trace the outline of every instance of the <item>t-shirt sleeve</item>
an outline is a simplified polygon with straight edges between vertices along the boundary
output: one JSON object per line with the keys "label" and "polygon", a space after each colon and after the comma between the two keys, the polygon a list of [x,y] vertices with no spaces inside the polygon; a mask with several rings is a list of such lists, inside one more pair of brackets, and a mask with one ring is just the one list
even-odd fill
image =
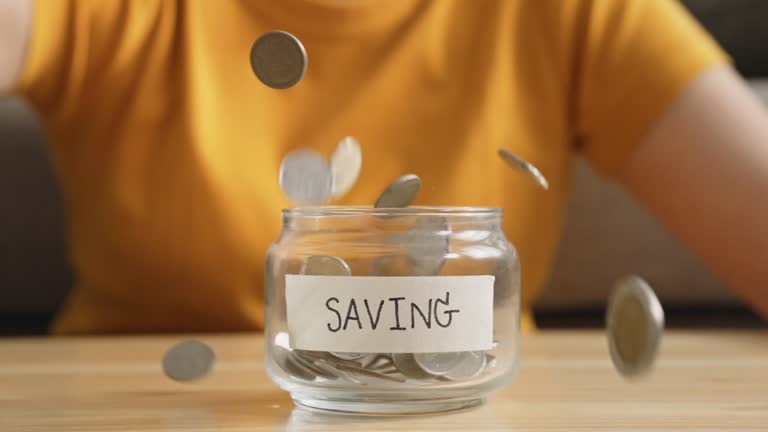
{"label": "t-shirt sleeve", "polygon": [[173,23],[175,2],[159,0],[34,0],[31,37],[28,44],[26,59],[15,91],[25,97],[50,120],[60,120],[98,97],[98,92],[114,87],[106,93],[114,96],[121,83],[127,84],[141,72],[139,68],[158,55],[158,51],[167,47]]}
{"label": "t-shirt sleeve", "polygon": [[691,81],[711,65],[730,61],[717,44],[684,8],[676,0],[594,0],[586,2],[581,25],[583,29],[578,84],[576,107],[576,126],[581,152],[599,172],[609,176],[616,174],[631,151],[638,145],[655,122],[677,98]]}

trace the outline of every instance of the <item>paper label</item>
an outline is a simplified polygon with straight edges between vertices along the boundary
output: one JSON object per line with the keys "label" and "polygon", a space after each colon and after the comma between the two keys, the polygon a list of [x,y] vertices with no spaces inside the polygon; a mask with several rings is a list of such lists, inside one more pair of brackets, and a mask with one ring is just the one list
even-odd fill
{"label": "paper label", "polygon": [[476,351],[492,349],[493,340],[493,293],[494,275],[465,276],[440,276],[398,277],[286,275],[286,291],[287,317],[291,348],[332,352],[397,353]]}

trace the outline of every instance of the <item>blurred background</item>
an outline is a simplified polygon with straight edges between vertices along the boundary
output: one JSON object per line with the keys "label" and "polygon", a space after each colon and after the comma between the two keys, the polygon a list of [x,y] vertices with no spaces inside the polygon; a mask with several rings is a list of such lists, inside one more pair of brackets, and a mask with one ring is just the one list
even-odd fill
{"label": "blurred background", "polygon": [[[555,269],[548,287],[538,301],[535,311],[540,327],[601,327],[606,298],[614,279],[624,274],[635,273],[647,278],[659,295],[667,311],[669,327],[749,327],[766,325],[738,302],[723,285],[615,185],[600,178],[579,158],[573,160],[573,179],[567,218]],[[0,336],[43,334],[52,316],[70,288],[72,276],[67,260],[61,200],[47,156],[45,136],[35,115],[19,99],[0,100]],[[684,0],[685,4],[712,33],[733,58],[736,66],[768,106],[768,5],[768,0]]]}

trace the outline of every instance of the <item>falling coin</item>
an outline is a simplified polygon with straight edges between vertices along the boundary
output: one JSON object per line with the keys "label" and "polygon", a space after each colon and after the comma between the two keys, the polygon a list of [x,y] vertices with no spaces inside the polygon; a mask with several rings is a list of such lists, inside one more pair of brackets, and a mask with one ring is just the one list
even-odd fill
{"label": "falling coin", "polygon": [[170,378],[176,381],[190,381],[202,378],[210,372],[215,360],[215,354],[211,348],[202,342],[194,340],[186,340],[178,343],[169,349],[164,355],[162,362],[164,373]]}
{"label": "falling coin", "polygon": [[[304,275],[315,275],[338,276],[347,276],[351,275],[351,271],[347,263],[339,257],[327,255],[317,255],[306,258],[302,265],[300,272]],[[364,355],[360,354],[358,358],[362,357]]]}
{"label": "falling coin", "polygon": [[262,83],[274,89],[286,89],[292,87],[302,79],[307,67],[307,56],[304,46],[294,35],[284,31],[271,31],[259,37],[252,46],[250,53],[250,61],[253,72]]}
{"label": "falling coin", "polygon": [[329,164],[319,153],[309,150],[298,150],[290,153],[284,158],[280,166],[279,181],[281,188],[288,198],[295,203],[300,204],[314,205],[326,203],[331,195],[332,181],[332,176]]}
{"label": "falling coin", "polygon": [[609,299],[606,317],[607,334],[610,353],[614,366],[621,375],[628,378],[639,376],[650,370],[656,356],[664,326],[664,311],[658,299],[649,284],[640,277],[632,275],[620,278],[615,284]]}
{"label": "falling coin", "polygon": [[480,374],[485,368],[487,359],[485,353],[476,351],[474,352],[466,352],[462,353],[461,359],[456,365],[443,375],[446,378],[450,380],[457,381],[472,378]]}
{"label": "falling coin", "polygon": [[359,175],[362,164],[362,154],[360,146],[355,138],[349,136],[342,139],[337,146],[332,155],[330,164],[333,177],[332,188],[332,197],[338,198],[346,194],[354,185]]}
{"label": "falling coin", "polygon": [[406,234],[405,243],[408,249],[408,254],[412,262],[412,271],[414,276],[429,276],[438,275],[445,263],[445,256],[449,253],[450,239],[448,233],[448,229],[447,220],[441,216],[424,216],[419,218],[413,228]]}
{"label": "falling coin", "polygon": [[414,200],[420,189],[421,185],[421,180],[416,174],[406,174],[396,180],[385,189],[376,201],[374,207],[379,208],[398,208],[407,207]]}
{"label": "falling coin", "polygon": [[410,353],[392,353],[392,361],[401,374],[409,378],[418,379],[425,379],[432,376],[424,370],[415,360],[414,355]]}
{"label": "falling coin", "polygon": [[432,375],[441,376],[449,372],[462,362],[465,356],[465,352],[444,352],[442,353],[419,353],[413,354],[415,362],[426,372]]}
{"label": "falling coin", "polygon": [[498,152],[499,156],[509,165],[522,171],[529,175],[543,189],[547,190],[549,186],[547,179],[543,175],[535,166],[517,156],[505,149],[499,149]]}

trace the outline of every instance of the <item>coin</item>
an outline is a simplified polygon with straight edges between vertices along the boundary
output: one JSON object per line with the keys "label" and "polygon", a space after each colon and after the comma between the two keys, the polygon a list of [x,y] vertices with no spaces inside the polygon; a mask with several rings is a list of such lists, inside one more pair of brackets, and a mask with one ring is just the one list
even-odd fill
{"label": "coin", "polygon": [[530,163],[517,156],[505,149],[499,149],[498,154],[508,165],[520,170],[528,175],[542,188],[546,190],[550,187],[547,180],[540,171],[540,170]]}
{"label": "coin", "polygon": [[396,208],[407,207],[414,200],[420,189],[421,185],[421,180],[416,174],[406,174],[396,180],[385,189],[376,201],[374,207],[379,208]]}
{"label": "coin", "polygon": [[329,164],[319,153],[309,150],[297,150],[288,154],[282,161],[279,173],[279,183],[283,191],[290,200],[297,204],[314,205],[326,203],[331,195],[332,181],[332,176]]}
{"label": "coin", "polygon": [[[347,263],[339,257],[327,255],[317,255],[313,256],[310,256],[305,259],[300,270],[301,274],[306,275],[346,276],[351,275],[351,271]],[[363,356],[361,354],[358,358]]]}
{"label": "coin", "polygon": [[439,376],[445,375],[462,362],[465,353],[461,352],[444,352],[442,353],[419,353],[413,354],[415,362],[426,372],[432,375]]}
{"label": "coin", "polygon": [[384,380],[396,382],[405,382],[405,379],[398,377],[385,374],[375,371],[359,367],[342,364],[337,364],[336,368],[343,371],[354,373]]}
{"label": "coin", "polygon": [[299,365],[294,359],[291,351],[278,345],[273,345],[272,350],[272,356],[275,362],[287,373],[291,376],[309,381],[315,380],[316,376],[312,371],[305,367]]}
{"label": "coin", "polygon": [[412,263],[412,274],[416,276],[430,276],[437,275],[445,264],[445,257],[449,252],[450,241],[447,220],[441,216],[424,216],[419,218],[412,229],[406,234],[404,242],[407,246]]}
{"label": "coin", "polygon": [[362,154],[360,146],[358,142],[355,138],[349,136],[342,139],[338,144],[331,157],[330,164],[333,178],[332,187],[332,197],[338,198],[346,194],[352,188],[356,181],[361,170],[362,160]]}
{"label": "coin", "polygon": [[361,360],[361,366],[367,369],[378,371],[384,370],[389,368],[393,366],[393,362],[391,357],[386,354],[371,354],[362,359]]}
{"label": "coin", "polygon": [[393,353],[391,356],[394,364],[401,374],[409,378],[420,379],[425,379],[432,376],[428,373],[415,361],[414,354],[408,353]]}
{"label": "coin", "polygon": [[487,360],[484,352],[474,351],[463,352],[460,360],[456,365],[443,375],[445,378],[456,381],[472,378],[480,374],[484,370]]}
{"label": "coin", "polygon": [[274,89],[287,89],[298,83],[305,73],[307,65],[307,56],[304,46],[294,35],[284,31],[272,31],[262,35],[253,43],[250,53],[250,61],[253,72],[262,83]]}
{"label": "coin", "polygon": [[657,353],[664,327],[664,311],[658,299],[649,284],[640,277],[632,275],[620,278],[615,284],[609,299],[606,317],[607,335],[611,358],[616,369],[623,376],[629,378],[639,376],[649,371],[653,363]]}
{"label": "coin", "polygon": [[171,347],[164,355],[162,362],[163,369],[166,376],[176,381],[192,381],[203,377],[209,373],[215,361],[215,354],[209,346],[202,342],[194,340],[187,340],[178,343]]}
{"label": "coin", "polygon": [[348,372],[339,368],[340,364],[336,363],[331,363],[330,361],[322,359],[315,360],[316,365],[324,368],[328,370],[329,372],[334,374],[355,384],[361,385],[365,385],[365,383],[359,380],[352,375]]}
{"label": "coin", "polygon": [[315,375],[328,379],[335,379],[338,377],[327,370],[317,366],[312,359],[306,358],[301,355],[294,350],[291,354],[291,359],[297,364],[304,367]]}
{"label": "coin", "polygon": [[366,356],[366,354],[362,353],[355,353],[335,352],[331,352],[330,354],[338,358],[343,360],[354,361],[359,360]]}
{"label": "coin", "polygon": [[323,360],[335,365],[336,364],[343,364],[353,366],[362,366],[361,360],[347,360],[336,356],[332,353],[321,351],[294,350],[294,352],[311,361],[317,365],[317,360]]}
{"label": "coin", "polygon": [[486,362],[486,367],[491,368],[495,367],[496,365],[496,361],[497,361],[495,356],[491,354],[486,354],[486,359],[485,364]]}

